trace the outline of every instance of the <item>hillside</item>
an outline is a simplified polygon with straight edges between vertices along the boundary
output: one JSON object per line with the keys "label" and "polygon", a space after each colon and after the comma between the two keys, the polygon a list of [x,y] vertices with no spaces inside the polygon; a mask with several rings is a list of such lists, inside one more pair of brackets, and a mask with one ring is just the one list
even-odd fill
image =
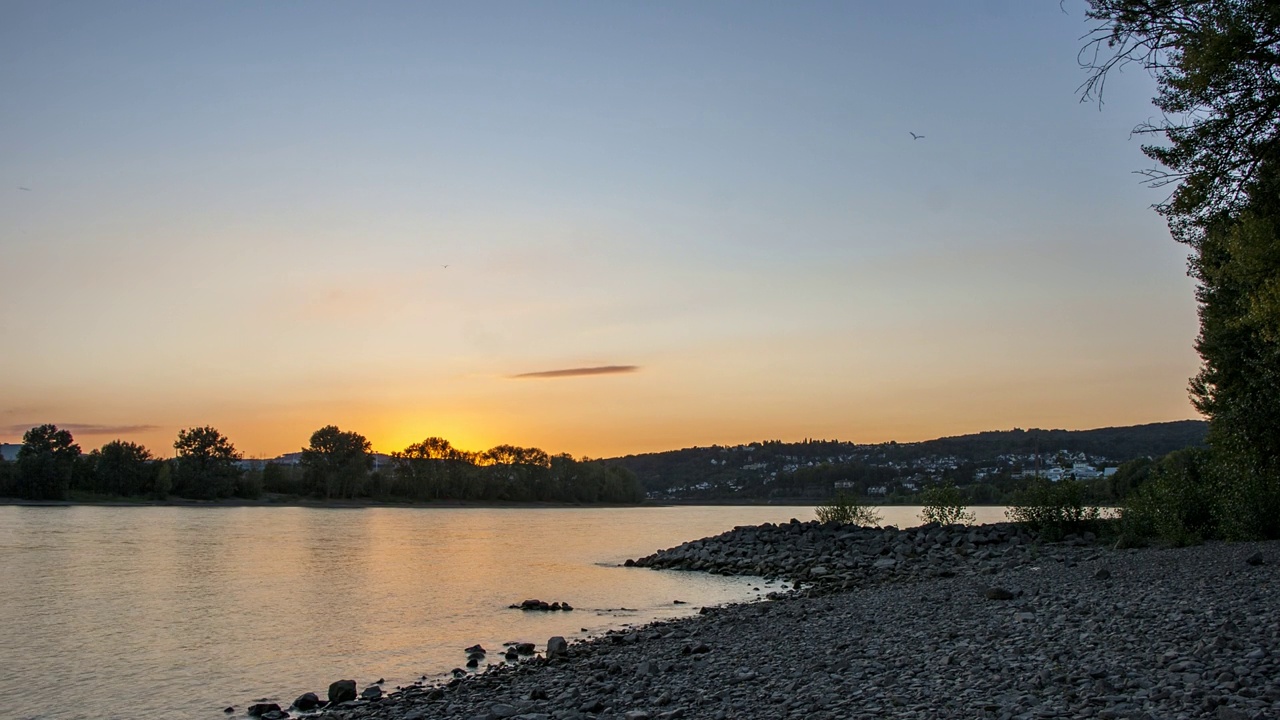
{"label": "hillside", "polygon": [[1204,443],[1208,425],[1202,420],[1180,421],[1078,431],[1041,429],[992,431],[912,443],[860,444],[840,441],[810,440],[794,443],[767,441],[735,446],[698,447],[608,459],[597,462],[625,467],[636,475],[651,498],[679,500],[776,500],[824,497],[835,487],[875,495],[909,494],[930,483],[945,479],[961,486],[986,483],[993,484],[1033,469],[1091,467],[1099,472],[1134,458],[1158,457],[1172,451]]}

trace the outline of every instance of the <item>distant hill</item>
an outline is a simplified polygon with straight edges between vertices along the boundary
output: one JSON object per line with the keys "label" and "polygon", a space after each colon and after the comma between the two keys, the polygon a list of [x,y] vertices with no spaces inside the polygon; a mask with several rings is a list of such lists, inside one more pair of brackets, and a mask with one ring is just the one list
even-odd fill
{"label": "distant hill", "polygon": [[1204,444],[1208,425],[1199,419],[1077,431],[1050,429],[991,431],[911,443],[862,444],[815,439],[792,443],[766,441],[734,446],[697,447],[607,459],[596,462],[625,467],[634,473],[651,496],[696,499],[783,497],[799,475],[801,484],[812,482],[815,469],[824,469],[862,488],[885,484],[910,487],[913,482],[926,482],[944,477],[960,485],[992,475],[1055,462],[1085,463],[1099,467],[1112,466],[1140,457],[1158,457],[1173,451]]}

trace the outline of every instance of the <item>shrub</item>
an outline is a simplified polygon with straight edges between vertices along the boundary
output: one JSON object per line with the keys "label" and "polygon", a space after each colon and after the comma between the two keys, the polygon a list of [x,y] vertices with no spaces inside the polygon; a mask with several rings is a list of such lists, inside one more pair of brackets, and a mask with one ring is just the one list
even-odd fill
{"label": "shrub", "polygon": [[1084,530],[1096,526],[1102,514],[1099,507],[1086,503],[1084,485],[1077,481],[1069,479],[1056,482],[1051,482],[1043,478],[1034,478],[1026,488],[1015,496],[1012,506],[1005,513],[1010,520],[1027,525],[1034,531],[1048,539],[1057,539],[1068,533]]}
{"label": "shrub", "polygon": [[1212,538],[1231,540],[1265,539],[1280,536],[1280,488],[1273,478],[1277,475],[1262,463],[1254,462],[1242,453],[1227,452],[1220,448],[1192,448],[1171,453],[1156,461],[1147,480],[1122,512],[1122,528],[1128,538],[1139,541],[1152,538],[1174,546],[1194,544]]}
{"label": "shrub", "polygon": [[1213,509],[1217,494],[1208,477],[1207,451],[1200,449],[1188,449],[1168,454],[1152,466],[1149,476],[1122,511],[1121,524],[1123,534],[1127,539],[1140,540],[1156,538],[1173,545],[1181,546],[1200,542],[1213,533],[1214,525]]}
{"label": "shrub", "polygon": [[881,520],[880,514],[871,507],[862,504],[855,495],[843,492],[839,492],[826,502],[817,506],[815,512],[818,520],[823,523],[829,523],[850,524],[864,526],[878,526]]}
{"label": "shrub", "polygon": [[976,522],[976,516],[971,512],[967,511],[961,491],[949,482],[944,484],[934,486],[926,489],[921,496],[923,507],[919,516],[923,523],[935,523],[943,525],[970,524]]}

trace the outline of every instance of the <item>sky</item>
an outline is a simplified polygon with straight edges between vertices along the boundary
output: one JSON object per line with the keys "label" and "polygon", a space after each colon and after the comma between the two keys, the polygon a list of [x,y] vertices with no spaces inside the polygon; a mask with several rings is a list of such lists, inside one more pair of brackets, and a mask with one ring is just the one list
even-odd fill
{"label": "sky", "polygon": [[214,425],[250,458],[299,450],[325,424],[363,433],[384,453],[436,435],[472,451],[506,443],[594,457],[763,440],[910,441],[1014,426],[1077,429],[1196,418],[1185,388],[1197,369],[1195,301],[1186,256],[1152,208],[1169,191],[1144,187],[1134,172],[1151,166],[1131,128],[1152,116],[1153,81],[1137,69],[1111,78],[1103,106],[1079,101],[1084,3],[1018,0],[883,2],[253,2],[0,0],[0,442],[19,442],[25,429],[48,421],[70,429],[86,451],[121,437],[168,456],[179,428]]}

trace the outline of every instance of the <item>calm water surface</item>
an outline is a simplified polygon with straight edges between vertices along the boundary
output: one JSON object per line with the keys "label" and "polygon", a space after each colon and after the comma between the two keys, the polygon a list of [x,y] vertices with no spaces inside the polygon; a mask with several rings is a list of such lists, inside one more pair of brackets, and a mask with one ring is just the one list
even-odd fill
{"label": "calm water surface", "polygon": [[[545,642],[549,636],[581,637],[626,624],[688,614],[701,606],[752,599],[774,587],[749,579],[618,567],[624,560],[746,524],[813,519],[810,507],[699,507],[568,509],[39,507],[0,506],[0,716],[23,718],[221,718],[222,708],[266,697],[285,705],[304,690],[322,694],[333,680],[352,677],[362,687],[382,676],[388,688],[421,677],[438,678],[466,661],[462,648],[480,642],[496,662],[505,641]],[[574,604],[572,613],[523,613],[506,606],[529,597]],[[916,525],[915,508],[882,508],[886,524]],[[1003,520],[998,509],[980,509],[979,521]]]}

